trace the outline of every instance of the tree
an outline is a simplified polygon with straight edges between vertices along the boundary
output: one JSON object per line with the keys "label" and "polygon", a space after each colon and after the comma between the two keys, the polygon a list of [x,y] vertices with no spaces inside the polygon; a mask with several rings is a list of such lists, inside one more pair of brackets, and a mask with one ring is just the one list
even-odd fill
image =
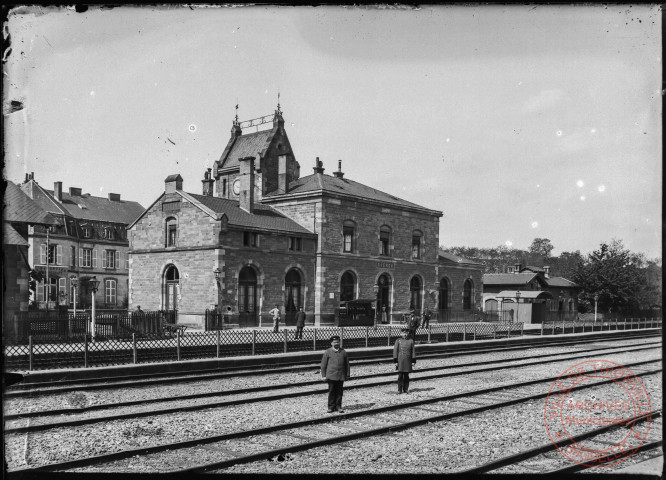
{"label": "tree", "polygon": [[620,240],[614,239],[609,243],[601,243],[600,248],[589,254],[584,262],[580,263],[573,276],[573,281],[584,289],[578,299],[584,302],[594,306],[594,296],[598,294],[598,306],[600,310],[608,312],[632,309],[640,306],[639,295],[642,287],[641,283],[645,277],[641,269],[641,258],[625,248]]}
{"label": "tree", "polygon": [[541,256],[545,258],[549,258],[554,247],[549,239],[545,238],[535,238],[529,248],[529,253]]}

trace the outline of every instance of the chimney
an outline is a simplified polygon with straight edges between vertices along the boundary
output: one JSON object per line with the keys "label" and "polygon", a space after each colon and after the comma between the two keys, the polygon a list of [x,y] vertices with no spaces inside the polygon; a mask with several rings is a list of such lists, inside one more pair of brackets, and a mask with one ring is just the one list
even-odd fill
{"label": "chimney", "polygon": [[232,140],[242,135],[242,131],[240,127],[240,122],[239,124],[237,117],[236,119],[233,123],[233,125],[231,131],[231,138]]}
{"label": "chimney", "polygon": [[520,263],[516,263],[515,265],[514,263],[514,273],[519,273],[521,268],[521,264]]}
{"label": "chimney", "polygon": [[249,156],[250,157],[239,158],[240,170],[240,207],[248,213],[253,213],[254,205],[254,177],[255,173],[254,168],[254,163],[255,157]]}
{"label": "chimney", "polygon": [[54,183],[54,196],[57,201],[61,203],[62,203],[62,182],[58,181]]}
{"label": "chimney", "polygon": [[287,192],[287,159],[286,155],[280,155],[278,159],[278,185],[277,194],[283,194]]}
{"label": "chimney", "polygon": [[111,201],[120,202],[121,196],[121,194],[111,193],[109,193],[108,196],[109,201]]}
{"label": "chimney", "polygon": [[545,278],[550,278],[550,268],[549,266],[545,266],[543,267],[545,272],[544,274]]}
{"label": "chimney", "polygon": [[69,191],[70,196],[81,196],[82,192],[82,190],[81,188],[71,187],[70,186]]}
{"label": "chimney", "polygon": [[183,180],[180,174],[169,175],[165,180],[165,193],[167,194],[174,193],[178,190],[182,190],[182,184]]}
{"label": "chimney", "polygon": [[323,162],[320,161],[318,156],[317,158],[316,156],[316,165],[314,168],[314,173],[322,174],[324,173]]}
{"label": "chimney", "polygon": [[344,174],[341,170],[341,160],[339,160],[338,165],[338,171],[334,172],[333,173],[334,176],[338,178],[342,179]]}
{"label": "chimney", "polygon": [[202,181],[202,195],[207,196],[213,197],[213,187],[215,180],[211,178],[211,168],[208,168],[204,175],[204,179]]}
{"label": "chimney", "polygon": [[25,183],[27,183],[28,182],[30,178],[29,179],[29,175],[27,172],[25,175]]}

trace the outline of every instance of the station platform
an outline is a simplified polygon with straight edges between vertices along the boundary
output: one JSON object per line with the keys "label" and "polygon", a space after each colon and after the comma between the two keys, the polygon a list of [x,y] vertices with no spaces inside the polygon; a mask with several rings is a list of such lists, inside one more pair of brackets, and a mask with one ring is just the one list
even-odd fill
{"label": "station platform", "polygon": [[[140,377],[144,376],[183,375],[208,372],[208,373],[250,369],[271,368],[310,364],[317,369],[324,350],[317,350],[248,356],[225,357],[149,363],[127,364],[109,366],[12,372],[22,376],[21,384],[36,386],[44,382],[73,382],[94,379],[101,380],[132,376]],[[468,350],[478,352],[479,347],[511,346],[511,344],[523,344],[527,349],[531,343],[539,343],[542,339],[555,338],[562,340],[577,338],[583,340],[587,337],[603,334],[604,336],[622,338],[626,335],[624,331],[605,331],[558,335],[533,335],[484,340],[416,343],[417,359],[419,354],[438,353],[454,350],[461,352]],[[351,361],[355,360],[384,358],[388,359],[392,356],[393,346],[346,349]],[[644,332],[657,331],[661,329],[651,329]]]}

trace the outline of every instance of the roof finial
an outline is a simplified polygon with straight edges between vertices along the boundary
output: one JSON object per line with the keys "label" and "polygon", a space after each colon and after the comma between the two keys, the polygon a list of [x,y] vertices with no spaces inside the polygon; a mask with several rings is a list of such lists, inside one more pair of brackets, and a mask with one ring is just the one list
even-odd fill
{"label": "roof finial", "polygon": [[239,120],[238,113],[239,104],[238,106],[238,100],[237,98],[237,102],[235,106],[236,113],[235,118],[235,123],[238,123]]}
{"label": "roof finial", "polygon": [[283,114],[282,113],[280,106],[280,93],[278,90],[278,98],[277,109],[276,113],[279,115]]}

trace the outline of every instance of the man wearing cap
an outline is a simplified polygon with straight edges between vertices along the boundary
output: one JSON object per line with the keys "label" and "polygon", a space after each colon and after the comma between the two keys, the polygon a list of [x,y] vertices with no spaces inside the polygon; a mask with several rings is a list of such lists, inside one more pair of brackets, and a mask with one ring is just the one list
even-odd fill
{"label": "man wearing cap", "polygon": [[415,311],[411,310],[413,311],[410,311],[410,317],[408,321],[408,338],[415,339],[417,329],[418,329],[420,323],[419,319],[416,315]]}
{"label": "man wearing cap", "polygon": [[397,339],[394,346],[393,354],[393,358],[397,372],[398,371],[398,394],[408,393],[409,385],[409,374],[412,370],[412,366],[416,363],[415,348],[414,340],[408,338],[409,328],[404,326],[401,330],[401,338]]}
{"label": "man wearing cap", "polygon": [[336,335],[330,338],[331,344],[331,348],[327,349],[324,353],[321,364],[321,372],[322,380],[328,382],[328,409],[327,413],[332,413],[337,410],[340,414],[345,412],[342,408],[343,382],[350,377],[350,365],[346,351],[340,347],[340,337]]}

